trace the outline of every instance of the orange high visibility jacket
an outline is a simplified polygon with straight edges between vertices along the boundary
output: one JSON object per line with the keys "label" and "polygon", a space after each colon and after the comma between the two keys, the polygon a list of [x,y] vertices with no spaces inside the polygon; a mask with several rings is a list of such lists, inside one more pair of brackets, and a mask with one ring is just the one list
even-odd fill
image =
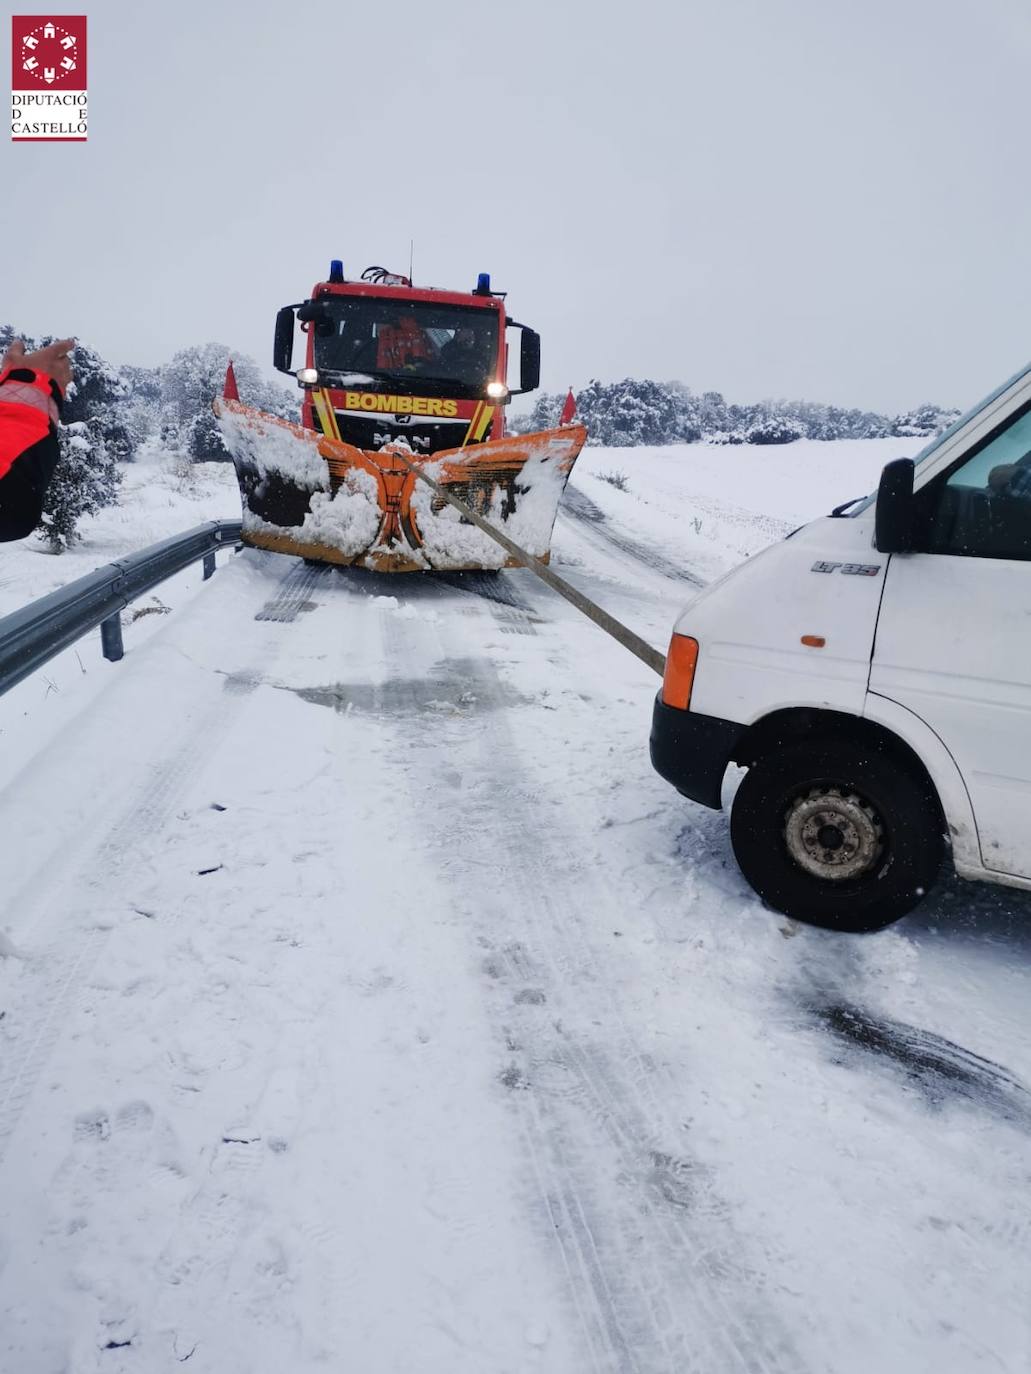
{"label": "orange high visibility jacket", "polygon": [[428,337],[411,316],[405,316],[395,326],[385,326],[379,331],[376,368],[381,369],[400,369],[408,365],[434,356],[434,351]]}
{"label": "orange high visibility jacket", "polygon": [[58,384],[46,374],[30,368],[20,367],[0,372],[0,542],[24,538],[40,523],[45,494],[58,460],[57,418],[63,398]]}

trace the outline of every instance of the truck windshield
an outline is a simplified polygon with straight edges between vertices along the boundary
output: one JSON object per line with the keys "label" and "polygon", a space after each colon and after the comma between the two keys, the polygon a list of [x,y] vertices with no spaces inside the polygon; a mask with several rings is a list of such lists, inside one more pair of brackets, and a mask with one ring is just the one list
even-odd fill
{"label": "truck windshield", "polygon": [[376,389],[384,385],[401,392],[426,391],[457,397],[481,397],[488,382],[497,376],[498,346],[498,319],[495,310],[366,296],[324,296],[325,314],[313,325],[315,366],[321,371],[347,375],[364,374]]}

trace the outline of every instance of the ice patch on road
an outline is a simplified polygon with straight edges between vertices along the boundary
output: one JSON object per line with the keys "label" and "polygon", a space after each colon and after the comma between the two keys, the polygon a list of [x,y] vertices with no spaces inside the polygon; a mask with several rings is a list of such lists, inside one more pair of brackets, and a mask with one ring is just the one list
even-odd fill
{"label": "ice patch on road", "polygon": [[279,689],[292,692],[305,702],[331,708],[340,715],[354,711],[383,716],[402,716],[429,713],[463,716],[527,703],[531,700],[513,689],[501,689],[488,695],[476,690],[475,660],[446,660],[434,665],[425,675],[411,678],[394,677],[382,682],[360,682],[305,686],[292,686],[280,683],[267,684]]}

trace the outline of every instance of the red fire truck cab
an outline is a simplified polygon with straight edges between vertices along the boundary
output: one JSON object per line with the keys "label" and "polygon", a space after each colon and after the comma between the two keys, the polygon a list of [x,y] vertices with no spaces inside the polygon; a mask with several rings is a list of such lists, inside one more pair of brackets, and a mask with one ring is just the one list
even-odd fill
{"label": "red fire truck cab", "polygon": [[[512,395],[532,391],[539,385],[540,341],[537,333],[506,316],[503,293],[492,291],[489,274],[480,274],[474,291],[467,293],[413,287],[408,279],[379,268],[367,268],[359,281],[345,281],[341,261],[333,260],[328,280],[316,283],[307,301],[280,309],[276,320],[274,364],[278,370],[295,375],[303,388],[302,423],[307,428],[370,452],[402,439],[417,455],[459,449],[505,436],[504,407]],[[507,330],[520,329],[520,387],[509,389]],[[306,335],[305,367],[292,371],[295,320]]]}

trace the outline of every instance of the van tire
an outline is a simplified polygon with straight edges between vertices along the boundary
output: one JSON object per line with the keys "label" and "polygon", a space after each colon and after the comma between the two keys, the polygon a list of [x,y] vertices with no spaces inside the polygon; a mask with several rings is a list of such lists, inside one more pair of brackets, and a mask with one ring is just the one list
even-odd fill
{"label": "van tire", "polygon": [[746,879],[767,905],[796,919],[827,928],[858,933],[882,929],[914,908],[936,881],[944,856],[943,826],[936,798],[927,779],[911,764],[875,744],[864,745],[826,737],[780,747],[762,757],[747,771],[732,806],[731,837],[736,859]]}

